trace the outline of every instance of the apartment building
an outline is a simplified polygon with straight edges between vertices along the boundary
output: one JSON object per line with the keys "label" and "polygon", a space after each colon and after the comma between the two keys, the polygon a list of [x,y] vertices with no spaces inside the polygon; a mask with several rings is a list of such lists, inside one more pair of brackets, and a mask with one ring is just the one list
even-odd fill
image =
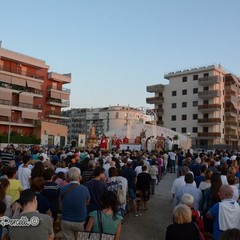
{"label": "apartment building", "polygon": [[150,104],[154,104],[154,110],[157,116],[157,123],[162,126],[189,136],[192,140],[193,147],[206,147],[211,148],[223,145],[234,146],[239,146],[240,134],[238,130],[239,122],[239,101],[240,85],[239,78],[233,74],[223,69],[221,65],[210,65],[201,67],[172,72],[165,74],[164,78],[168,80],[169,84],[164,85],[160,84],[147,86],[147,92],[154,93],[154,97],[147,97],[146,102]]}
{"label": "apartment building", "polygon": [[91,128],[94,124],[97,136],[99,138],[102,134],[112,130],[122,128],[123,126],[132,125],[140,123],[145,123],[151,120],[146,113],[146,109],[136,108],[131,107],[127,106],[108,106],[110,107],[96,108],[87,108],[77,109],[73,108],[73,109],[62,112],[62,116],[65,116],[70,119],[67,121],[63,120],[62,123],[68,126],[68,142],[74,141],[78,142],[79,134],[85,134],[87,142]]}
{"label": "apartment building", "polygon": [[60,124],[60,119],[65,119],[67,118],[61,115],[61,108],[70,106],[69,98],[70,94],[70,90],[63,87],[65,84],[69,84],[71,81],[71,74],[62,74],[51,72],[49,72],[49,66],[42,60],[9,50],[5,49],[0,46],[0,134],[5,143],[14,141],[14,136],[18,136],[23,139],[27,137],[33,136],[37,139],[40,139],[41,144],[55,144],[65,145],[67,140],[67,127]]}

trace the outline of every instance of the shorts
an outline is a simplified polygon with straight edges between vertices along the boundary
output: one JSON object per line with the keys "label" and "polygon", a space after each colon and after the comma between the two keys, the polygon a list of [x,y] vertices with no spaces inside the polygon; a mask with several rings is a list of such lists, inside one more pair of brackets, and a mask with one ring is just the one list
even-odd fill
{"label": "shorts", "polygon": [[135,200],[136,198],[136,190],[131,188],[129,188],[128,191],[129,197],[131,200]]}

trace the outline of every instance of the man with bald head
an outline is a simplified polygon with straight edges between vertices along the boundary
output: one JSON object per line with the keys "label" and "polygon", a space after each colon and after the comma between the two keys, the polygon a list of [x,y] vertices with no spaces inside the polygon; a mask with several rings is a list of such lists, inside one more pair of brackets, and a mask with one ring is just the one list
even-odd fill
{"label": "man with bald head", "polygon": [[217,203],[207,212],[206,217],[212,219],[214,219],[213,230],[213,240],[218,240],[221,234],[228,229],[230,229],[235,228],[240,229],[240,207],[238,203],[234,200],[232,199],[233,195],[233,189],[228,185],[222,185],[218,193],[219,197],[221,200],[221,202]]}

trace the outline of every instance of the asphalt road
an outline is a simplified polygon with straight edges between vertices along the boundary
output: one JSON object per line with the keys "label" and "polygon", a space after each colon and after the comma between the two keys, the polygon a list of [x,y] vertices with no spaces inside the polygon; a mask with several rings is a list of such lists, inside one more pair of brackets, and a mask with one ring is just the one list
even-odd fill
{"label": "asphalt road", "polygon": [[156,187],[155,192],[156,192],[155,196],[150,198],[148,205],[148,210],[143,212],[142,216],[136,217],[131,213],[124,218],[120,240],[164,240],[167,226],[172,222],[172,210],[173,210],[172,206],[173,202],[172,202],[170,190],[171,190],[172,183],[176,176],[175,174],[168,173],[160,182]]}

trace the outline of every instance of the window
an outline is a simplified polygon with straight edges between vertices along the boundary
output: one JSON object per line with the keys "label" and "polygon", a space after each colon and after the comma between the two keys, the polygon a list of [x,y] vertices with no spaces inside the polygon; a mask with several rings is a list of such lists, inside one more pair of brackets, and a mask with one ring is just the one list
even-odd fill
{"label": "window", "polygon": [[171,128],[172,131],[176,131],[176,128]]}
{"label": "window", "polygon": [[193,94],[197,94],[198,92],[198,88],[193,88]]}
{"label": "window", "polygon": [[209,73],[205,73],[204,72],[203,77],[208,77],[209,75]]}
{"label": "window", "polygon": [[204,87],[203,89],[204,91],[208,91],[209,89],[209,87]]}
{"label": "window", "polygon": [[198,118],[198,114],[193,114],[193,120],[197,120]]}
{"label": "window", "polygon": [[115,118],[119,118],[119,113],[117,112],[116,111]]}
{"label": "window", "polygon": [[193,101],[193,107],[197,107],[198,105],[198,101]]}
{"label": "window", "polygon": [[172,108],[176,108],[177,106],[177,104],[176,103],[172,103]]}
{"label": "window", "polygon": [[193,80],[198,80],[198,75],[193,75]]}
{"label": "window", "polygon": [[203,103],[204,105],[208,105],[209,104],[209,100],[204,100]]}
{"label": "window", "polygon": [[182,120],[187,120],[187,115],[182,115]]}
{"label": "window", "polygon": [[177,91],[172,91],[172,96],[177,96]]}
{"label": "window", "polygon": [[187,82],[187,77],[186,76],[182,78],[182,82]]}
{"label": "window", "polygon": [[187,102],[182,102],[182,108],[186,108],[187,106]]}
{"label": "window", "polygon": [[172,121],[176,121],[176,115],[172,115],[171,117]]}
{"label": "window", "polygon": [[181,127],[181,132],[184,133],[188,132],[187,131],[187,130],[184,126],[182,129]]}
{"label": "window", "polygon": [[193,127],[192,130],[193,133],[197,133],[198,131],[198,127]]}
{"label": "window", "polygon": [[182,91],[182,95],[187,95],[187,89],[183,89]]}

